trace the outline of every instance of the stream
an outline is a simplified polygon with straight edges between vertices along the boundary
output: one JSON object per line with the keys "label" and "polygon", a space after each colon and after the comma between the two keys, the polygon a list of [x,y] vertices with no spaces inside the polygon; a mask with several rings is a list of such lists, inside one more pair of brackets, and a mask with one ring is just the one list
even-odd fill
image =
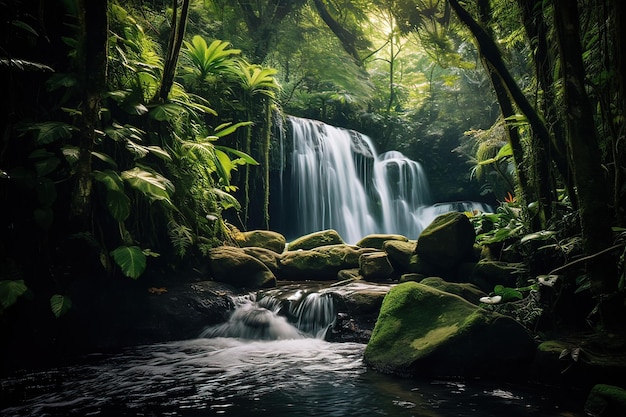
{"label": "stream", "polygon": [[50,369],[19,371],[0,379],[0,415],[4,417],[31,416],[171,416],[193,417],[222,415],[229,416],[415,416],[432,417],[455,416],[492,416],[579,417],[585,398],[584,394],[543,387],[531,387],[477,380],[427,380],[394,378],[368,369],[362,361],[365,345],[361,343],[331,343],[323,339],[336,318],[333,297],[320,291],[308,294],[298,291],[289,297],[289,311],[285,313],[285,304],[270,295],[257,301],[255,294],[232,298],[237,306],[228,322],[204,329],[199,338],[127,348],[115,353],[86,355]]}
{"label": "stream", "polygon": [[285,340],[255,341],[220,337],[173,342],[137,347],[112,355],[88,355],[79,363],[47,370],[22,372],[1,381],[0,415],[5,416],[256,416],[455,416],[583,416],[573,411],[581,409],[581,396],[556,391],[480,381],[420,380],[396,379],[367,369],[361,359],[365,345],[354,343],[332,343],[313,338]]}

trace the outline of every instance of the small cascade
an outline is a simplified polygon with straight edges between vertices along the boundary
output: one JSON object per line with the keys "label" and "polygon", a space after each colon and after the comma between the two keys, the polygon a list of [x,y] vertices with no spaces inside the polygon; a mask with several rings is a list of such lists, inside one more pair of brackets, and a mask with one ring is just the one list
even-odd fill
{"label": "small cascade", "polygon": [[227,322],[207,328],[199,335],[203,338],[213,338],[217,337],[236,338],[254,340],[280,340],[310,338],[324,339],[327,332],[335,322],[336,312],[335,301],[331,293],[306,293],[299,291],[284,301],[272,296],[265,296],[257,301],[255,293],[232,298],[235,309]]}
{"label": "small cascade", "polygon": [[337,314],[334,300],[332,294],[315,292],[307,295],[298,303],[291,305],[290,311],[290,315],[295,321],[295,325],[298,329],[319,339],[324,339],[328,330],[330,329],[334,322]]}
{"label": "small cascade", "polygon": [[278,315],[277,304],[266,301],[261,305],[256,302],[256,297],[253,293],[247,296],[234,297],[233,302],[236,308],[227,322],[205,329],[200,335],[200,337],[207,338],[224,337],[257,340],[273,340],[296,339],[305,337],[300,331],[289,323],[286,318]]}

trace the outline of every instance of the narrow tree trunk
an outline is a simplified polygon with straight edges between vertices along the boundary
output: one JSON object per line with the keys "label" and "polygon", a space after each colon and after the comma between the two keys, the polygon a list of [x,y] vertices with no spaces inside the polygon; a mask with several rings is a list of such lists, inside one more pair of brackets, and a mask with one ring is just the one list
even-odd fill
{"label": "narrow tree trunk", "polygon": [[[509,122],[505,122],[505,128],[512,148],[518,183],[519,188],[518,193],[518,197],[523,207],[535,199],[535,195],[524,166],[525,156],[520,136],[517,127]],[[502,115],[506,119],[515,115],[514,107],[508,94],[505,86],[498,74],[484,57],[481,54],[481,61],[483,66],[490,78]],[[480,0],[478,6],[481,23],[486,27],[488,18],[491,14],[489,0]]]}
{"label": "narrow tree trunk", "polygon": [[173,85],[181,47],[183,43],[189,9],[190,0],[184,0],[178,17],[177,0],[173,0],[173,13],[171,26],[171,31],[168,43],[168,51],[166,57],[166,62],[164,63],[163,76],[159,90],[155,98],[162,102],[166,101]]}
{"label": "narrow tree trunk", "polygon": [[79,6],[81,33],[82,38],[79,49],[79,55],[82,60],[79,69],[83,85],[82,122],[79,143],[79,155],[77,163],[75,176],[76,180],[70,208],[70,216],[79,230],[88,230],[91,210],[92,180],[92,161],[91,156],[96,139],[96,131],[99,126],[99,122],[101,106],[101,96],[106,88],[108,27],[107,6],[107,0],[81,0]]}
{"label": "narrow tree trunk", "polygon": [[[580,42],[578,8],[568,0],[553,0],[555,26],[558,40],[564,91],[568,148],[573,167],[574,180],[577,191],[585,254],[592,255],[608,247],[612,244],[611,218],[609,208],[609,201],[605,178],[601,163],[601,157],[592,109],[585,89],[585,73],[582,57],[582,48]],[[601,301],[602,297],[614,291],[617,287],[614,266],[611,262],[605,262],[601,260],[587,264],[587,272],[591,282],[592,293]]]}

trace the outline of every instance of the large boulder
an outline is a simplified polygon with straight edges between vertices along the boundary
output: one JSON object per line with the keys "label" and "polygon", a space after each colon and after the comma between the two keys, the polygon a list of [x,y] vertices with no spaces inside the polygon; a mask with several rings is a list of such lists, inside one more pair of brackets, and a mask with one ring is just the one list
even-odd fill
{"label": "large boulder", "polygon": [[216,281],[226,283],[239,288],[264,288],[276,286],[276,278],[274,274],[264,263],[252,256],[245,253],[243,249],[229,246],[223,246],[209,250],[209,257],[212,278]]}
{"label": "large boulder", "polygon": [[332,229],[329,229],[302,236],[289,243],[287,248],[289,251],[304,250],[308,250],[323,246],[342,244],[345,243],[338,233],[338,232]]}
{"label": "large boulder", "polygon": [[259,247],[270,250],[279,254],[283,252],[286,246],[286,238],[281,234],[273,231],[261,230],[255,230],[251,231],[234,233],[234,236],[236,241],[240,247]]}
{"label": "large boulder", "polygon": [[337,275],[340,270],[358,268],[360,255],[371,251],[371,249],[359,248],[355,246],[344,244],[335,244],[337,245],[322,246],[309,250],[287,251],[280,260],[280,279],[303,281],[301,280],[333,280],[337,279]]}
{"label": "large boulder", "polygon": [[403,242],[408,242],[408,238],[402,235],[394,234],[371,234],[361,239],[361,240],[355,244],[360,247],[366,247],[381,250],[386,241]]}
{"label": "large boulder", "polygon": [[367,364],[378,371],[403,376],[425,376],[434,377],[479,376],[502,377],[522,372],[526,370],[534,352],[534,343],[527,331],[513,319],[487,310],[472,304],[458,296],[416,282],[406,282],[393,287],[385,298],[371,338],[365,350],[364,359]]}
{"label": "large boulder", "polygon": [[474,244],[476,235],[473,227],[466,215],[462,213],[454,212],[450,212],[437,216],[432,223],[423,230],[418,240],[415,253],[429,263],[443,270],[448,271],[453,269],[462,262],[469,261],[474,259]]}

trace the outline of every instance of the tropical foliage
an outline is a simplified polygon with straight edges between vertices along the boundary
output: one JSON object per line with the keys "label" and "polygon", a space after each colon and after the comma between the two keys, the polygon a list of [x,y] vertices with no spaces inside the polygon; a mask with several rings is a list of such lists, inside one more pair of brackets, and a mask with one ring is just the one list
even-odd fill
{"label": "tropical foliage", "polygon": [[[576,263],[572,268],[600,306],[623,298],[623,259],[619,228],[624,226],[626,205],[623,128],[625,111],[621,25],[624,10],[620,2],[579,2],[520,0],[451,0],[343,1],[309,0],[138,2],[64,0],[50,9],[21,1],[0,1],[6,24],[0,42],[0,71],[3,88],[0,164],[0,189],[3,200],[0,295],[2,314],[34,293],[46,299],[57,318],[67,313],[72,303],[66,291],[92,273],[106,283],[120,275],[136,279],[153,272],[193,266],[209,248],[229,241],[233,222],[240,228],[268,227],[273,122],[279,113],[314,118],[370,134],[380,152],[395,149],[424,164],[438,201],[480,199],[497,207],[497,212],[473,218],[481,243],[511,245],[527,236],[550,236],[561,249],[570,236],[580,234],[582,258],[602,262]],[[538,241],[528,238],[521,245]]]}

